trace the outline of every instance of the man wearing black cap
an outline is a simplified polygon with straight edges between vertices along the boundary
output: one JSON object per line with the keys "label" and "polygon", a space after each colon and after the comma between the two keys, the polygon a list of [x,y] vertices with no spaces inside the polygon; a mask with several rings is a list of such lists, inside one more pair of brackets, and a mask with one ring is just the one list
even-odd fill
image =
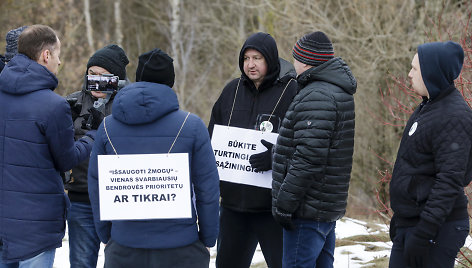
{"label": "man wearing black cap", "polygon": [[[213,108],[208,129],[213,139],[217,138],[213,132],[215,124],[259,131],[278,132],[281,121],[297,89],[295,78],[295,71],[291,64],[279,58],[276,43],[272,36],[266,33],[259,32],[250,36],[242,46],[239,56],[239,67],[241,71],[241,77],[233,80],[226,85]],[[245,268],[249,267],[258,243],[259,243],[268,267],[276,268],[282,266],[282,228],[274,220],[271,214],[271,189],[262,187],[251,185],[220,180],[221,198],[220,229],[218,240],[216,263],[217,268]],[[265,140],[261,140],[260,146],[267,148],[264,152],[251,155],[247,165],[257,173],[272,170],[272,148],[273,144]],[[241,177],[243,183],[246,177]]]}
{"label": "man wearing black cap", "polygon": [[[71,201],[71,207],[68,214],[69,255],[71,268],[80,267],[96,267],[97,260],[100,247],[100,242],[93,224],[92,210],[89,199],[87,182],[88,162],[88,158],[66,174],[65,188]],[[82,90],[73,93],[67,97],[71,107],[74,124],[75,138],[79,139],[90,129],[97,129],[101,122],[104,116],[111,114],[113,100],[116,92],[108,92],[88,91],[84,83]],[[90,58],[87,64],[86,75],[97,75],[112,74],[119,77],[120,80],[126,80],[126,66],[129,62],[127,57],[123,49],[117,45],[112,44],[104,47],[95,52]],[[100,99],[103,106],[102,112],[93,107],[95,102]]]}
{"label": "man wearing black cap", "polygon": [[298,75],[297,79],[300,89],[290,106],[283,120],[275,148],[273,167],[272,209],[275,218],[284,228],[283,267],[333,267],[335,242],[335,231],[336,221],[345,215],[352,162],[354,139],[354,94],[357,87],[356,81],[349,68],[341,58],[335,57],[332,43],[324,33],[318,31],[303,36],[293,47],[294,66]]}
{"label": "man wearing black cap", "polygon": [[[105,268],[134,267],[191,268],[196,267],[201,268],[208,267],[210,259],[209,248],[215,245],[218,232],[219,193],[218,184],[218,174],[208,132],[202,120],[195,115],[180,109],[177,96],[171,87],[174,83],[174,74],[173,59],[159,48],[140,55],[136,76],[137,82],[125,87],[117,93],[111,115],[105,118],[97,132],[97,136],[90,160],[88,185],[97,232],[102,242],[107,244],[105,251]],[[189,197],[189,209],[190,217],[163,219],[158,217],[139,220],[100,220],[100,203],[98,155],[117,155],[164,154],[168,157],[178,154],[188,154],[188,161],[177,163],[179,171],[188,164],[190,190],[182,195]],[[175,184],[167,184],[166,180],[173,176],[160,176],[154,185],[159,187],[154,193],[165,193],[168,185],[174,188]],[[174,203],[160,200],[160,205],[175,210],[179,209]],[[144,210],[145,214],[153,212]]]}
{"label": "man wearing black cap", "polygon": [[454,87],[454,81],[460,74],[464,59],[464,51],[460,45],[452,41],[427,43],[419,46],[411,64],[411,69],[408,75],[413,91],[424,99],[411,116],[405,128],[394,167],[390,187],[390,195],[391,207],[394,213],[390,225],[390,236],[393,242],[390,259],[390,268],[411,267],[454,267],[455,258],[469,233],[468,199],[463,190],[472,180],[472,111],[460,92]]}

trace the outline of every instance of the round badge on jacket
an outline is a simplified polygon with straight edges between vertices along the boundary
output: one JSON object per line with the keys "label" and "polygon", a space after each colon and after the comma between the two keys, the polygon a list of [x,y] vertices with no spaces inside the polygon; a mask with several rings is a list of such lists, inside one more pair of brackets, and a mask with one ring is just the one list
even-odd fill
{"label": "round badge on jacket", "polygon": [[417,122],[414,122],[410,129],[408,134],[410,135],[408,136],[412,136],[415,132],[417,128],[418,124]]}
{"label": "round badge on jacket", "polygon": [[262,132],[272,132],[273,128],[273,124],[269,121],[265,121],[261,122],[261,123],[259,127]]}

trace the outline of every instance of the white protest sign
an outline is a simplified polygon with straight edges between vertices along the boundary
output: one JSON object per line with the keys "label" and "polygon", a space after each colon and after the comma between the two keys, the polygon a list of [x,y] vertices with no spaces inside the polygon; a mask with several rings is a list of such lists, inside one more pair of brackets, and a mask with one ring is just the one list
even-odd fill
{"label": "white protest sign", "polygon": [[277,139],[278,134],[234,127],[215,125],[214,127],[211,141],[215,156],[220,179],[221,180],[235,183],[251,185],[266,188],[272,188],[272,171],[259,172],[255,172],[248,161],[251,155],[266,151],[267,149],[261,142],[262,139],[275,144]]}
{"label": "white protest sign", "polygon": [[119,155],[98,155],[99,186],[100,220],[125,220],[150,219],[191,218],[191,194],[188,153],[173,153],[171,154],[141,154]]}

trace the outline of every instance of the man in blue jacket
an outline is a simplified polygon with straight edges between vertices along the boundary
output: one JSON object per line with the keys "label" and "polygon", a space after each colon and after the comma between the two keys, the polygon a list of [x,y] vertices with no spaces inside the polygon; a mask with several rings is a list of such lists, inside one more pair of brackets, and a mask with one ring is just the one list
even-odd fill
{"label": "man in blue jacket", "polygon": [[70,169],[89,156],[93,141],[93,132],[75,142],[70,107],[66,100],[53,92],[58,83],[56,76],[60,62],[59,56],[61,43],[53,29],[43,25],[34,25],[28,27],[20,36],[18,43],[18,53],[5,67],[0,76],[0,250],[1,256],[0,267],[52,267],[56,248],[61,246],[65,230],[65,219],[69,201],[64,192],[60,173]]}
{"label": "man in blue jacket", "polygon": [[[197,116],[179,109],[178,99],[172,88],[174,81],[173,59],[161,50],[155,49],[140,56],[136,76],[137,83],[126,86],[117,93],[112,108],[112,114],[104,119],[97,132],[96,140],[90,159],[88,173],[89,196],[92,206],[97,233],[102,242],[107,244],[105,251],[105,267],[184,267],[209,267],[209,248],[215,245],[218,232],[219,192],[219,178],[209,136],[204,123]],[[100,207],[99,184],[98,155],[151,154],[169,154],[176,153],[187,153],[191,187],[193,191],[186,193],[195,200],[186,205],[191,206],[191,218],[173,219],[120,220],[100,221]]]}
{"label": "man in blue jacket", "polygon": [[465,54],[459,44],[450,41],[427,43],[419,46],[417,54],[413,57],[411,70],[408,76],[411,81],[411,87],[423,100],[408,121],[404,131],[394,167],[390,187],[391,206],[394,213],[391,223],[390,236],[393,242],[390,260],[390,268],[411,267],[454,267],[455,257],[464,243],[469,231],[469,217],[467,209],[468,201],[463,189],[470,183],[472,176],[472,111],[461,94],[454,86],[454,81],[460,74]]}

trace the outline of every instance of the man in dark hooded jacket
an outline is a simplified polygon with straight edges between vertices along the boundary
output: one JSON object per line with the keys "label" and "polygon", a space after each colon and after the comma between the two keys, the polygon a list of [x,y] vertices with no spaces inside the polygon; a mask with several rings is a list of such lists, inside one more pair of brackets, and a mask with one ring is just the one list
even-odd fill
{"label": "man in dark hooded jacket", "polygon": [[283,267],[333,267],[334,256],[336,221],[344,215],[346,210],[354,143],[354,127],[355,119],[353,95],[357,87],[356,81],[347,65],[341,58],[335,57],[332,43],[324,33],[318,31],[303,36],[293,47],[294,66],[298,75],[297,80],[300,90],[293,100],[283,120],[275,148],[273,168],[273,213],[276,220],[284,226]]}
{"label": "man in dark hooded jacket", "polygon": [[[213,108],[208,129],[212,136],[214,124],[250,129],[262,130],[261,123],[268,120],[273,127],[272,132],[277,133],[282,119],[297,89],[297,85],[294,79],[295,73],[291,64],[279,58],[275,40],[269,34],[260,32],[250,36],[243,45],[239,55],[239,65],[241,72],[241,77],[234,80],[227,84]],[[273,268],[281,267],[282,245],[282,229],[274,220],[271,214],[271,189],[224,181],[220,181],[221,197],[220,228],[217,252],[216,266],[222,268],[245,268],[249,267],[258,242],[261,248],[268,266]],[[272,144],[262,139],[262,144],[268,149],[264,152],[252,155],[249,161],[252,167],[258,171],[272,170]]]}
{"label": "man in dark hooded jacket", "polygon": [[65,99],[53,92],[58,83],[56,75],[61,62],[59,58],[61,44],[54,30],[45,25],[33,25],[24,30],[18,41],[18,54],[11,59],[0,74],[0,249],[1,255],[0,268],[4,262],[12,267],[52,267],[56,248],[61,246],[65,231],[65,220],[70,201],[64,192],[60,173],[70,169],[88,157],[90,153],[94,134],[90,132],[75,142],[70,107]]}
{"label": "man in dark hooded jacket", "polygon": [[464,58],[464,52],[460,45],[454,42],[441,42],[427,43],[419,46],[411,64],[412,68],[408,76],[411,81],[412,89],[424,99],[413,113],[406,125],[398,152],[390,185],[391,206],[394,213],[391,223],[390,235],[393,242],[390,260],[390,268],[411,267],[454,267],[455,257],[464,243],[469,231],[469,224],[467,208],[468,201],[463,189],[470,183],[472,176],[472,111],[461,94],[454,86],[454,81],[460,74]]}
{"label": "man in dark hooded jacket", "polygon": [[[105,251],[105,268],[134,267],[180,267],[184,268],[199,267],[208,267],[210,258],[209,249],[215,245],[218,231],[219,192],[218,185],[218,174],[209,136],[204,123],[198,116],[179,109],[178,97],[172,89],[174,82],[174,73],[173,60],[159,48],[140,55],[136,76],[138,82],[128,85],[118,92],[113,103],[112,114],[104,119],[97,132],[97,137],[91,154],[88,175],[89,196],[92,206],[97,233],[101,241],[107,244]],[[189,218],[150,219],[140,220],[100,220],[99,176],[98,155],[159,154],[188,154],[188,163],[191,189],[188,193],[191,213]],[[165,180],[173,176],[161,177],[150,174],[158,179],[157,186],[174,186],[174,184],[167,184]],[[154,188],[156,193],[162,193],[164,188]],[[174,210],[179,208],[172,206]]]}

